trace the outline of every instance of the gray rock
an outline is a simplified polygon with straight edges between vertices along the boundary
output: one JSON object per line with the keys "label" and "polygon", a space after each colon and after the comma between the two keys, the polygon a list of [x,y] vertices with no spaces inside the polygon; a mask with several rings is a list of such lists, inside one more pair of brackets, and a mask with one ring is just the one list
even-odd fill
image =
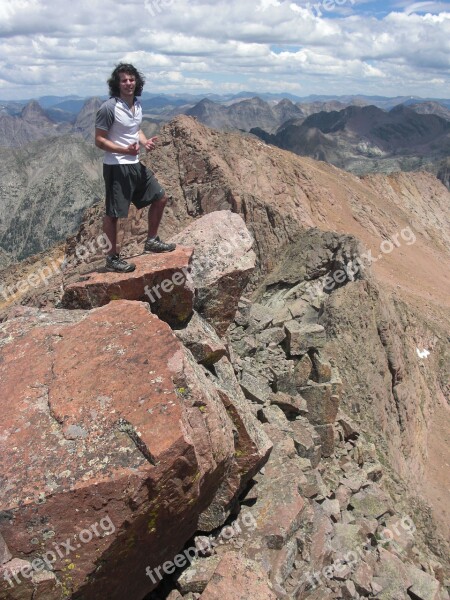
{"label": "gray rock", "polygon": [[308,411],[306,401],[304,398],[297,394],[293,396],[282,392],[278,392],[270,396],[270,400],[271,404],[278,406],[284,413],[289,420],[291,420],[300,415],[307,415]]}
{"label": "gray rock", "polygon": [[296,389],[298,390],[305,386],[310,378],[313,367],[313,364],[308,354],[305,354],[298,362],[295,366],[293,376]]}
{"label": "gray rock", "polygon": [[190,592],[202,593],[206,587],[207,584],[212,577],[221,559],[221,557],[217,555],[209,557],[195,560],[180,574],[177,580],[177,586],[182,594]]}
{"label": "gray rock", "polygon": [[378,519],[386,514],[394,514],[391,498],[378,485],[374,484],[368,488],[359,492],[352,497],[351,502],[355,515],[371,517]]}
{"label": "gray rock", "polygon": [[247,398],[260,404],[264,404],[268,403],[272,390],[268,383],[268,380],[260,376],[254,375],[246,370],[242,372],[240,384],[241,388]]}
{"label": "gray rock", "polygon": [[287,336],[287,347],[288,351],[291,356],[301,356],[306,353],[309,349],[318,349],[323,348],[326,342],[326,336],[324,327],[316,324],[299,324],[297,321],[293,320],[285,323],[285,328]]}
{"label": "gray rock", "polygon": [[412,584],[408,591],[412,596],[418,600],[440,600],[440,595],[441,585],[439,581],[427,573],[412,565],[408,565],[408,571],[412,580]]}
{"label": "gray rock", "polygon": [[217,362],[222,356],[226,355],[227,351],[225,346],[212,326],[195,311],[186,327],[178,330],[174,330],[175,334],[192,353],[197,362],[206,366],[209,366]]}
{"label": "gray rock", "polygon": [[12,554],[11,554],[3,537],[0,532],[0,565],[4,564],[11,560],[12,558]]}
{"label": "gray rock", "polygon": [[299,392],[306,400],[309,413],[310,422],[316,425],[334,424],[336,418],[339,406],[339,397],[331,395],[331,386],[328,382],[320,384],[311,382],[311,384],[301,388]]}

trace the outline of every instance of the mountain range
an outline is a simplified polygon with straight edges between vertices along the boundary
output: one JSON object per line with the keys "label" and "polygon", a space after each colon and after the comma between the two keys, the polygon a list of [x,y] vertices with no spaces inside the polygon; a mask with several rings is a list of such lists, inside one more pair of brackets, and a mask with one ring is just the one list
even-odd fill
{"label": "mountain range", "polygon": [[[402,99],[410,105],[400,104],[388,110],[364,103],[369,100],[363,97],[327,98],[308,98],[309,102],[303,103],[268,95],[268,101],[258,97],[248,98],[243,94],[214,100],[144,94],[142,98],[145,114],[142,127],[147,136],[156,135],[165,122],[176,114],[185,113],[212,128],[228,131],[240,131],[242,135],[255,135],[265,142],[301,155],[325,161],[359,175],[367,173],[424,170],[432,171],[448,188],[450,176],[450,112],[445,105],[432,101],[414,103],[415,99]],[[82,212],[103,195],[101,169],[101,154],[93,145],[94,118],[102,98],[93,98],[83,101],[76,97],[47,97],[42,100],[44,106],[33,100],[23,106],[18,103],[9,103],[0,113],[0,175],[0,266],[44,250],[79,226]],[[387,105],[389,99],[374,98],[380,104]],[[50,209],[51,218],[44,213]]]}
{"label": "mountain range", "polygon": [[428,112],[423,114],[401,104],[387,112],[374,106],[359,107],[350,106],[340,111],[322,112],[311,115],[305,119],[293,119],[280,126],[274,135],[257,128],[250,131],[266,142],[302,155],[325,161],[355,173],[405,171],[423,169],[439,172],[442,163],[450,154],[450,120]]}

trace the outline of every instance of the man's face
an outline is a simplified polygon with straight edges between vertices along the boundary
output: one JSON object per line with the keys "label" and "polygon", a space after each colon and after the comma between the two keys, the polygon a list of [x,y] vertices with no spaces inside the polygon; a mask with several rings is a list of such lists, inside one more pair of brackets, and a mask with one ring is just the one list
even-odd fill
{"label": "man's face", "polygon": [[119,75],[120,80],[119,84],[120,88],[121,96],[125,96],[129,97],[134,95],[136,84],[136,80],[134,75],[122,71]]}

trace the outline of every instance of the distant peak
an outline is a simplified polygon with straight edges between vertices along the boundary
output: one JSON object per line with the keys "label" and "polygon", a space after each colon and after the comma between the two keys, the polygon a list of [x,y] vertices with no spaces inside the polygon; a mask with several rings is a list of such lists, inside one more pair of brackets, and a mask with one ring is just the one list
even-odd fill
{"label": "distant peak", "polygon": [[38,121],[42,123],[42,120],[51,124],[51,120],[48,118],[43,109],[40,105],[36,100],[32,100],[26,104],[22,110],[21,115],[22,119],[28,122],[34,122]]}

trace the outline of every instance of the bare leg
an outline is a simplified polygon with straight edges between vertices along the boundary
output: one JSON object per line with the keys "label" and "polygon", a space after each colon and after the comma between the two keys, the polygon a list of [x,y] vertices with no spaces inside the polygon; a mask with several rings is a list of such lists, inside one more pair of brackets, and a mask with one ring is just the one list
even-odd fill
{"label": "bare leg", "polygon": [[156,201],[151,204],[148,213],[148,237],[152,238],[156,236],[162,217],[165,206],[167,202],[167,196],[165,196],[161,199]]}
{"label": "bare leg", "polygon": [[103,229],[104,233],[107,237],[111,243],[111,247],[108,253],[109,256],[117,254],[117,226],[118,218],[112,217],[105,215],[103,222]]}

